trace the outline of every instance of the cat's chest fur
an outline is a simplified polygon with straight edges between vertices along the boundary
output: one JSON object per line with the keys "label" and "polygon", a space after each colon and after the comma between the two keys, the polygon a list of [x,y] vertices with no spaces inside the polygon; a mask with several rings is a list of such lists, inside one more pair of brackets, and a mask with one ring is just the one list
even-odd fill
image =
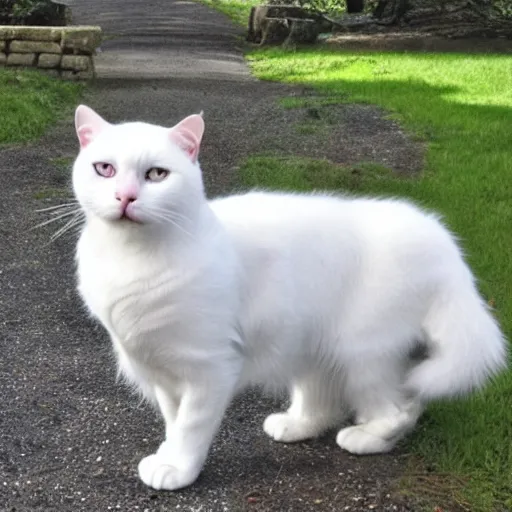
{"label": "cat's chest fur", "polygon": [[115,236],[87,226],[83,232],[77,248],[79,291],[92,314],[99,319],[110,334],[118,353],[140,364],[153,368],[157,367],[161,358],[162,350],[181,366],[194,366],[207,359],[215,343],[215,332],[228,333],[227,326],[232,325],[233,303],[235,297],[231,271],[232,266],[228,264],[219,267],[218,261],[229,262],[231,252],[219,251],[206,240],[203,250],[179,250],[175,244],[157,243],[153,240],[143,244],[139,239],[134,243],[127,237],[116,240]]}
{"label": "cat's chest fur", "polygon": [[146,252],[143,248],[133,248],[103,239],[92,232],[84,231],[78,247],[78,263],[79,291],[92,314],[99,319],[116,341],[122,344],[125,349],[131,351],[138,348],[134,345],[144,339],[146,344],[158,339],[163,331],[168,332],[171,328],[175,336],[179,337],[181,328],[187,317],[183,307],[193,288],[194,275],[172,265],[161,248]]}

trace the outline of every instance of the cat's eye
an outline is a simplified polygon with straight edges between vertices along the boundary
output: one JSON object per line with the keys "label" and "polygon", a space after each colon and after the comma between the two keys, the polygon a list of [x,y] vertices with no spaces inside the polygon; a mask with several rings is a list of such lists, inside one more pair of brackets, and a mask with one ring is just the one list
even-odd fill
{"label": "cat's eye", "polygon": [[165,169],[155,167],[150,169],[146,172],[146,180],[149,181],[156,182],[160,182],[164,180],[169,176],[170,173],[171,172]]}
{"label": "cat's eye", "polygon": [[115,175],[115,171],[114,167],[110,164],[105,162],[98,162],[93,164],[93,166],[97,174],[103,177],[108,178],[112,177]]}

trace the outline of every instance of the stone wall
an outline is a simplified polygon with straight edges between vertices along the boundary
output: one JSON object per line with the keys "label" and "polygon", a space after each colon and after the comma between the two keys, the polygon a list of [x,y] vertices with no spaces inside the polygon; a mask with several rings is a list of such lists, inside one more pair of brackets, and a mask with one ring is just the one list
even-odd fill
{"label": "stone wall", "polygon": [[94,65],[93,56],[101,41],[101,28],[92,26],[50,27],[8,26],[0,26],[0,66],[13,66],[34,67],[65,78],[74,79],[89,79],[94,77]]}

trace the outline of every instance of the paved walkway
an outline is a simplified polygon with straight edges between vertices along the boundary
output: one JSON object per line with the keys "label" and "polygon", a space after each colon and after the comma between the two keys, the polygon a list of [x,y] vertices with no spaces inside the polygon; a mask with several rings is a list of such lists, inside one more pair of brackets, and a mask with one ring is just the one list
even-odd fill
{"label": "paved walkway", "polygon": [[109,0],[75,0],[73,6],[73,19],[75,23],[88,24],[100,24],[110,39],[103,44],[103,52],[97,59],[97,71],[100,78],[179,79],[193,80],[202,78],[235,81],[252,80],[240,52],[235,49],[236,39],[242,32],[236,27],[228,23],[223,15],[208,9],[198,3],[190,1],[154,0],[139,1]]}
{"label": "paved walkway", "polygon": [[[280,407],[280,402],[251,392],[238,399],[227,415],[203,473],[196,485],[177,493],[154,492],[139,481],[135,472],[139,459],[156,449],[164,430],[158,416],[115,381],[115,365],[108,340],[102,330],[88,320],[74,290],[73,237],[65,237],[47,246],[50,230],[29,231],[40,219],[34,211],[54,204],[69,186],[69,168],[61,169],[58,159],[74,156],[77,146],[70,116],[33,145],[0,149],[0,353],[0,511],[139,511],[234,512],[249,510],[268,512],[305,511],[410,510],[390,497],[392,479],[400,473],[402,461],[399,453],[381,457],[353,457],[337,449],[333,435],[307,443],[288,445],[272,443],[260,428],[266,414]],[[235,182],[235,165],[246,153],[273,149],[295,153],[299,145],[288,125],[295,114],[276,107],[275,100],[281,95],[298,92],[281,85],[261,83],[251,77],[237,48],[239,32],[222,16],[193,2],[173,0],[75,0],[75,23],[101,24],[109,38],[97,60],[99,78],[85,100],[112,121],[136,119],[170,125],[190,113],[205,109],[207,129],[201,160],[210,192],[227,192]]]}

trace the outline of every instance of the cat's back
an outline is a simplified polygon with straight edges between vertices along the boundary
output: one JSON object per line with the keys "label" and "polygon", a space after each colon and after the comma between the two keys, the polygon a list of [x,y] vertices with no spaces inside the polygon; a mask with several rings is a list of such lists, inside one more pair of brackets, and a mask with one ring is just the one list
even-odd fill
{"label": "cat's back", "polygon": [[291,228],[295,225],[304,227],[332,215],[337,216],[347,212],[345,201],[339,197],[322,194],[298,194],[274,192],[254,191],[243,194],[230,196],[214,200],[210,203],[213,210],[222,223],[230,228],[236,228],[236,226],[256,228],[261,227],[266,229],[286,225]]}
{"label": "cat's back", "polygon": [[246,229],[272,231],[272,229],[286,228],[292,232],[296,230],[302,233],[312,230],[318,234],[325,230],[332,230],[358,233],[363,238],[395,236],[405,233],[409,235],[414,232],[439,229],[440,224],[436,217],[403,200],[370,198],[365,197],[355,198],[341,196],[333,194],[306,194],[254,191],[245,194],[235,195],[214,200],[210,204],[216,215],[229,230]]}
{"label": "cat's back", "polygon": [[298,194],[254,191],[211,201],[211,207],[238,245],[244,248],[263,248],[267,251],[305,251],[311,254],[322,254],[324,260],[328,252],[332,258],[360,255],[373,260],[401,261],[437,259],[439,253],[455,257],[458,251],[450,234],[439,221],[436,215],[426,212],[404,200],[361,197],[357,198],[326,194]]}

